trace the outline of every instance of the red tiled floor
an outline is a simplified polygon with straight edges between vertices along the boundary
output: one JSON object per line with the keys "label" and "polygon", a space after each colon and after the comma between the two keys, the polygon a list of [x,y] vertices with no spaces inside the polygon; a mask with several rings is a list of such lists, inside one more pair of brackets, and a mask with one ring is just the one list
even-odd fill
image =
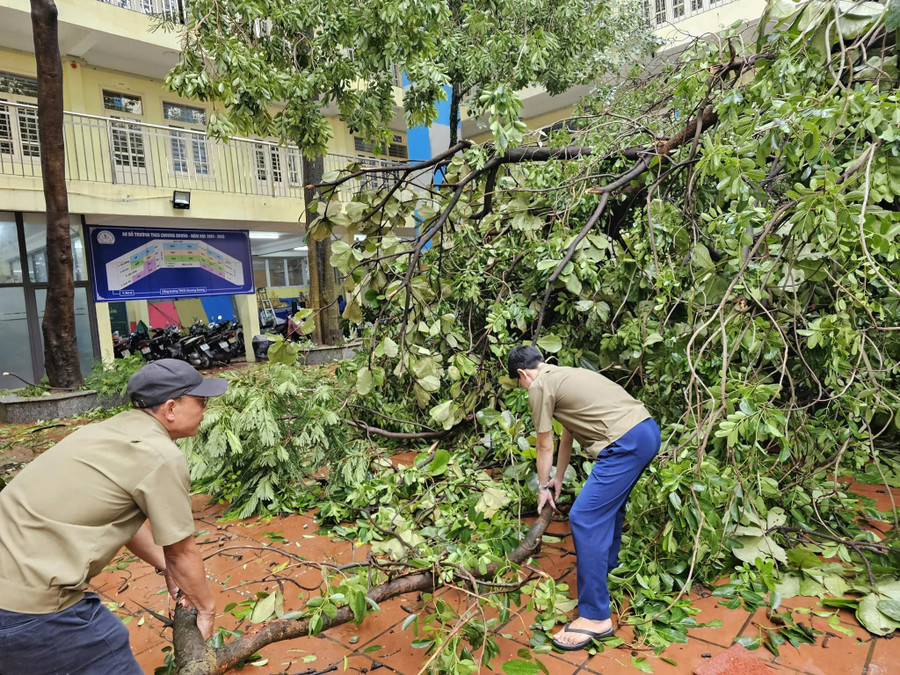
{"label": "red tiled floor", "polygon": [[[794,620],[821,632],[815,644],[802,644],[798,647],[794,647],[789,644],[780,645],[778,657],[764,648],[756,650],[758,657],[771,665],[779,665],[812,675],[847,675],[861,672],[870,651],[872,636],[858,625],[851,627],[842,625],[842,629],[853,630],[853,635],[845,635],[843,631],[832,628],[828,625],[827,618],[814,615],[792,612],[791,614]],[[742,632],[741,636],[754,637],[766,637],[766,629],[773,627],[773,623],[766,617],[764,609],[759,609],[753,616],[751,621]]]}
{"label": "red tiled floor", "polygon": [[[353,547],[350,542],[332,540],[319,531],[310,514],[259,521],[225,522],[216,520],[225,508],[196,495],[193,500],[199,535],[196,541],[207,558],[207,570],[218,593],[218,609],[280,586],[271,576],[287,577],[313,590],[322,583],[320,569],[301,565],[278,550],[313,561],[335,561],[339,563],[365,559],[369,547]],[[267,664],[251,668],[254,675],[323,670],[334,664],[343,673],[345,657],[349,673],[374,671],[374,675],[416,675],[428,658],[423,649],[412,648],[413,630],[400,628],[412,611],[423,617],[433,608],[420,598],[407,596],[382,603],[381,612],[367,616],[362,625],[347,624],[333,628],[325,636],[298,639],[269,646],[261,652]],[[670,665],[645,647],[632,643],[633,629],[623,625],[617,633],[627,644],[592,656],[585,651],[547,654],[536,656],[552,675],[639,673],[632,664],[632,658],[643,657],[657,675],[684,675],[723,652],[736,637],[757,635],[769,624],[762,609],[752,615],[741,609],[731,610],[721,606],[719,598],[692,596],[699,622],[722,621],[720,628],[697,628],[689,631],[689,644],[673,644],[660,655],[674,660],[677,665]],[[841,625],[855,632],[850,637],[828,627],[827,620],[806,611],[826,611],[815,598],[786,598],[780,611],[793,611],[793,617],[831,634],[814,645],[782,646],[779,658],[762,648],[750,652],[778,673],[889,675],[900,671],[900,639],[874,639],[858,626],[851,611],[840,610]],[[144,612],[137,602],[165,614],[170,604],[162,580],[140,561],[124,563],[121,557],[93,582],[104,601],[119,603],[119,615],[132,614],[128,624],[132,647],[146,674],[162,664],[171,632]],[[576,584],[575,560],[567,521],[553,521],[548,532],[560,541],[546,544],[533,560],[534,567],[569,585],[569,595],[574,596]],[[492,671],[500,674],[503,662],[522,658],[518,650],[529,649],[537,612],[528,609],[512,605],[509,620],[493,631],[502,654],[491,662]],[[286,610],[296,609],[318,591],[298,589],[291,581],[282,581]],[[444,588],[434,594],[459,611],[465,611],[472,596],[458,589]],[[877,500],[879,508],[886,508],[887,494],[878,492],[879,486],[859,485],[859,493]],[[239,622],[230,615],[219,615],[217,625],[232,628]],[[495,618],[497,610],[488,606],[484,615]],[[287,541],[272,541],[276,534]],[[895,497],[900,503],[900,491],[894,490]],[[365,648],[379,648],[367,654]]]}
{"label": "red tiled floor", "polygon": [[711,627],[695,628],[688,631],[689,638],[698,638],[725,647],[730,646],[734,639],[740,632],[750,617],[750,613],[740,608],[732,609],[723,606],[724,599],[711,596],[704,598],[697,597],[692,595],[691,599],[694,606],[701,611],[693,617],[700,624],[707,624],[715,620],[722,621],[722,627]]}
{"label": "red tiled floor", "polygon": [[870,657],[870,661],[867,668],[862,675],[892,675],[898,672],[900,664],[900,640],[895,635],[892,639],[876,638],[873,641],[873,648]]}

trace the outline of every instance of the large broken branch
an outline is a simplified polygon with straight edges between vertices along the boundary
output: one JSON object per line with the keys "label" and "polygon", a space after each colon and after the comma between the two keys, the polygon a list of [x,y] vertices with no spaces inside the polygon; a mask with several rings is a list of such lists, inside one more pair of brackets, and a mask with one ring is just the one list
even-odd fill
{"label": "large broken branch", "polygon": [[[293,620],[276,620],[255,626],[235,641],[215,650],[204,642],[196,624],[196,611],[178,606],[176,608],[173,640],[175,653],[176,671],[180,675],[207,675],[222,673],[243,663],[256,652],[272,643],[310,635],[308,618]],[[414,592],[431,592],[443,585],[441,579],[430,570],[393,579],[377,586],[367,593],[367,598],[378,604],[395,597]],[[550,522],[553,510],[546,506],[542,513],[516,548],[506,557],[511,563],[521,564],[538,551],[542,536]],[[322,632],[353,620],[353,612],[348,606],[340,607],[334,619],[325,618],[322,627]],[[493,562],[482,575],[476,571],[467,571],[465,576],[488,579],[498,572],[499,565]]]}

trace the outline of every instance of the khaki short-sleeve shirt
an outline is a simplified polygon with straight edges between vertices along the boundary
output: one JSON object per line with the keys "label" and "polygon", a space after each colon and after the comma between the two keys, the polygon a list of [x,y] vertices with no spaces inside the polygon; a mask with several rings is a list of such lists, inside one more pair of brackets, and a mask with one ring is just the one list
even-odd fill
{"label": "khaki short-sleeve shirt", "polygon": [[552,431],[552,418],[558,420],[572,435],[591,458],[596,458],[600,451],[617,440],[639,423],[651,417],[642,403],[628,394],[624,388],[600,374],[586,369],[556,366],[542,363],[538,368],[538,373],[528,390],[528,400],[536,432],[540,433]]}
{"label": "khaki short-sleeve shirt", "polygon": [[84,426],[35,459],[0,492],[0,609],[23,613],[54,613],[81,601],[90,579],[102,571],[149,517],[155,542],[165,547],[193,534],[194,526],[189,497],[190,478],[185,457],[158,421],[141,410],[129,410],[105,421]]}

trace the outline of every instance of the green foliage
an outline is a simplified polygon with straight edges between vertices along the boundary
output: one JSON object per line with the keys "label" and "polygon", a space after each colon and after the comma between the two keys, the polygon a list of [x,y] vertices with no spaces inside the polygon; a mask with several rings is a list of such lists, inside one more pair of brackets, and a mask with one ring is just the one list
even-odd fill
{"label": "green foliage", "polygon": [[[830,1],[772,4],[781,27],[752,46],[736,39],[693,45],[677,64],[664,64],[634,83],[603,88],[585,102],[571,126],[540,143],[589,146],[592,153],[563,161],[521,162],[513,150],[496,163],[500,149],[475,148],[452,158],[437,196],[403,186],[390,194],[363,191],[336,213],[364,241],[333,246],[333,261],[343,273],[348,307],[372,323],[365,336],[368,350],[338,371],[353,384],[362,418],[395,431],[458,430],[476,413],[482,440],[470,450],[475,459],[506,472],[512,504],[522,504],[510,475],[522,482],[534,465],[524,393],[506,391],[505,360],[510,346],[534,339],[561,364],[593,368],[620,382],[647,404],[664,430],[665,450],[640,480],[632,496],[620,567],[611,575],[614,597],[628,596],[637,631],[658,650],[683,633],[691,616],[673,596],[696,580],[709,583],[730,572],[740,581],[737,603],[774,604],[774,581],[799,564],[810,538],[821,543],[813,549],[841,568],[804,574],[833,595],[842,577],[859,593],[869,587],[866,562],[877,576],[892,575],[900,562],[896,547],[876,549],[834,542],[876,542],[856,521],[877,515],[868,501],[852,494],[839,477],[859,471],[885,482],[896,473],[891,448],[900,426],[900,207],[900,110],[892,42],[884,32],[884,7],[871,2],[856,6]],[[387,478],[350,497],[417,522],[396,500],[420,498]],[[635,147],[648,147],[646,165],[612,191],[608,204],[596,193],[633,168]],[[652,152],[702,113],[705,123],[698,133],[692,125],[664,155]],[[416,247],[390,234],[393,228],[418,225]],[[513,115],[497,123],[511,145],[520,131]],[[576,493],[587,472],[576,460],[570,486]],[[579,233],[593,213],[598,224],[581,239]],[[826,27],[836,25],[843,31],[843,43]]]}
{"label": "green foliage", "polygon": [[101,399],[117,397],[125,395],[127,383],[133,374],[148,362],[139,354],[133,354],[121,359],[115,359],[110,365],[99,361],[94,363],[91,373],[85,379],[84,388],[95,390]]}
{"label": "green foliage", "polygon": [[331,466],[330,483],[334,490],[347,482],[358,480],[367,469],[368,457],[360,445],[347,439],[345,424],[338,414],[339,392],[324,370],[295,368],[279,364],[269,364],[225,375],[230,381],[226,394],[211,401],[197,436],[179,441],[189,460],[192,479],[197,489],[230,502],[228,514],[243,517],[253,514],[275,513],[310,507],[317,502],[316,482],[310,474],[321,466]]}
{"label": "green foliage", "polygon": [[473,114],[488,113],[492,122],[502,120],[496,136],[502,144],[517,137],[505,131],[507,120],[518,120],[518,102],[512,93],[530,85],[542,85],[553,95],[586,82],[645,48],[639,1],[585,3],[578,0],[491,0],[353,2],[346,0],[318,0],[301,4],[279,0],[246,0],[236,3],[196,0],[187,5],[186,33],[181,58],[167,78],[166,86],[186,98],[221,102],[222,106],[209,118],[209,134],[227,138],[244,132],[272,136],[299,146],[308,156],[323,154],[333,133],[323,110],[333,106],[352,133],[386,144],[390,139],[390,125],[395,114],[394,69],[405,74],[410,84],[404,88],[402,103],[409,126],[428,125],[437,118],[435,103],[445,98],[444,87],[453,85],[460,94],[472,93]]}

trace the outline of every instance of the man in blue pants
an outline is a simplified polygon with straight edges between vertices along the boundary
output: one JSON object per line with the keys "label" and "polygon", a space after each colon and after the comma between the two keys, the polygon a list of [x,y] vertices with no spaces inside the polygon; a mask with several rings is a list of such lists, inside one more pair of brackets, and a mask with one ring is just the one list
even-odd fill
{"label": "man in blue pants", "polygon": [[[530,345],[512,348],[508,358],[508,375],[526,389],[537,437],[538,513],[548,504],[554,509],[571,455],[573,439],[595,460],[592,471],[569,513],[569,518],[576,550],[579,617],[553,636],[553,644],[567,652],[587,647],[594,638],[612,637],[614,630],[610,615],[607,573],[617,566],[624,516],[628,497],[641,474],[660,449],[660,430],[642,403],[632,397],[620,386],[600,374],[586,369],[556,366],[545,363],[539,351]],[[552,422],[554,418],[564,426],[560,439],[555,478],[549,478],[554,454]]]}

